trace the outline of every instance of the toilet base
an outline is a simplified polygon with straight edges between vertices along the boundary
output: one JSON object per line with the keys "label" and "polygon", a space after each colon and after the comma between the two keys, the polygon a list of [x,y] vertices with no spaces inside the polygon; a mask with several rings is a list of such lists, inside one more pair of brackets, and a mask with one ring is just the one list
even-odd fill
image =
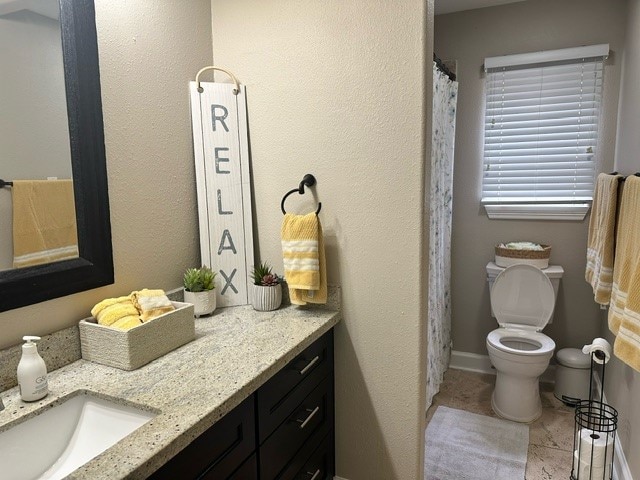
{"label": "toilet base", "polygon": [[493,411],[500,417],[513,421],[523,423],[529,423],[534,421],[540,417],[542,413],[542,406],[539,391],[539,377],[515,377],[515,376],[497,372],[495,389],[492,395],[491,403]]}

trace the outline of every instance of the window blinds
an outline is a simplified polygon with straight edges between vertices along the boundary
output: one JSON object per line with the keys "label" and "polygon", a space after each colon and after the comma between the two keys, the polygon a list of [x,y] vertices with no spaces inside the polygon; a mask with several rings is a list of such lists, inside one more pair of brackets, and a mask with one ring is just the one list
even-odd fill
{"label": "window blinds", "polygon": [[603,55],[585,58],[553,60],[553,54],[549,59],[549,52],[544,52],[546,61],[532,64],[505,65],[507,57],[498,57],[499,62],[486,61],[484,65],[501,64],[487,69],[482,203],[486,204],[517,203],[563,203],[584,202],[592,199],[596,164],[599,116],[603,77]]}

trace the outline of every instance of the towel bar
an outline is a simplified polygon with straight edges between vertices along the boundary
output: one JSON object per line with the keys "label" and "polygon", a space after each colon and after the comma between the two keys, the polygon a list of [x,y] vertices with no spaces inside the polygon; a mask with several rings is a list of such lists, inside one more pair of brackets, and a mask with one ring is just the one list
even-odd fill
{"label": "towel bar", "polygon": [[[620,181],[624,182],[628,176],[622,176],[620,179]],[[628,175],[631,176],[635,176],[640,177],[640,172],[637,172],[632,175]],[[616,175],[620,174],[616,171],[613,172],[608,175]]]}
{"label": "towel bar", "polygon": [[0,179],[0,188],[9,187],[13,186],[13,182],[9,181],[7,181]]}
{"label": "towel bar", "polygon": [[[287,192],[282,199],[281,204],[281,210],[283,214],[287,213],[284,206],[287,197],[294,193],[304,194],[304,190],[305,186],[310,187],[314,186],[316,183],[315,177],[311,174],[306,174],[300,183],[298,188],[293,189]],[[316,216],[320,212],[322,204],[318,201],[318,206],[316,212]]]}

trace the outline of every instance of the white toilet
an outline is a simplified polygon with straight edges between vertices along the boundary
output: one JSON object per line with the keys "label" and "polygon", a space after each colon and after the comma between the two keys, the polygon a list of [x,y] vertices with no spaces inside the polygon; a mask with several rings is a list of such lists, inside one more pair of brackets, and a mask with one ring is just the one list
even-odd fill
{"label": "white toilet", "polygon": [[535,420],[543,413],[539,392],[539,378],[547,368],[555,348],[555,342],[540,331],[552,320],[559,281],[564,271],[560,266],[551,266],[544,270],[530,265],[520,264],[502,268],[490,262],[487,266],[492,312],[501,327],[488,334],[486,341],[489,357],[497,372],[496,384],[492,397],[492,407],[496,414],[509,420],[527,423]]}

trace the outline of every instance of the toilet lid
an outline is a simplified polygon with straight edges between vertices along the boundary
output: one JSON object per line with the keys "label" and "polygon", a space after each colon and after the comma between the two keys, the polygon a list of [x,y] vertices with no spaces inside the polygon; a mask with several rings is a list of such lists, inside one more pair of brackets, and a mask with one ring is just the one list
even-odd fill
{"label": "toilet lid", "polygon": [[554,290],[551,282],[542,270],[534,266],[523,264],[516,264],[506,268],[496,277],[491,290],[491,305],[499,325],[504,328],[517,328],[540,331],[546,326],[552,316],[555,302]]}

